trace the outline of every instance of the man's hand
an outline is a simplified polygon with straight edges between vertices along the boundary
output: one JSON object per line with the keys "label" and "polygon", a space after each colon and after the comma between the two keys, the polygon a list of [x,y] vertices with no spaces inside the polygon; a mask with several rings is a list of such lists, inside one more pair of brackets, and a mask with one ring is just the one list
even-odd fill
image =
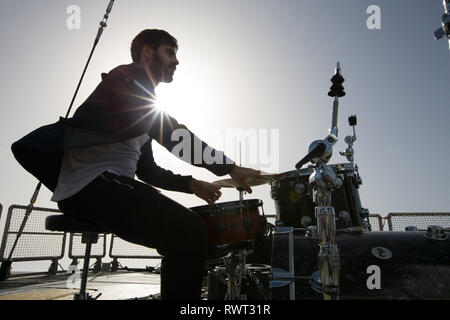
{"label": "man's hand", "polygon": [[194,179],[190,181],[188,185],[190,190],[198,197],[204,200],[210,204],[214,203],[216,201],[220,198],[222,194],[220,191],[220,187],[213,184],[207,182]]}
{"label": "man's hand", "polygon": [[252,190],[250,187],[246,182],[246,179],[253,177],[257,177],[261,176],[261,171],[256,170],[235,165],[231,172],[229,174],[234,182],[241,188],[247,192],[252,194]]}

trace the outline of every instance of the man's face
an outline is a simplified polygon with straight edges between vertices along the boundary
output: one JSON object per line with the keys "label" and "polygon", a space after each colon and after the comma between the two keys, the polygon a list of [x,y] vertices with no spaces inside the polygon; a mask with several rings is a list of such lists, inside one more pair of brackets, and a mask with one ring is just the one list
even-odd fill
{"label": "man's face", "polygon": [[164,82],[168,83],[172,82],[174,73],[179,62],[176,57],[177,49],[169,45],[163,44],[158,47],[158,50],[151,49],[152,53],[147,57],[146,61],[152,75],[154,81],[158,83],[160,82]]}

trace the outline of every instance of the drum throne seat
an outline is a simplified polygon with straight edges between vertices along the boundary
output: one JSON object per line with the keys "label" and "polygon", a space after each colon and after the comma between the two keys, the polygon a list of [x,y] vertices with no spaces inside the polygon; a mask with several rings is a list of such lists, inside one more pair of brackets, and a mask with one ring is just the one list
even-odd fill
{"label": "drum throne seat", "polygon": [[61,214],[56,215],[51,215],[46,218],[45,225],[46,229],[52,231],[56,231],[74,233],[82,233],[82,243],[86,244],[84,260],[84,263],[81,280],[80,292],[74,295],[74,300],[92,300],[97,299],[99,295],[95,298],[90,296],[90,294],[86,292],[87,281],[89,268],[89,262],[91,254],[91,245],[97,243],[99,234],[106,234],[111,232],[102,227],[80,218]]}

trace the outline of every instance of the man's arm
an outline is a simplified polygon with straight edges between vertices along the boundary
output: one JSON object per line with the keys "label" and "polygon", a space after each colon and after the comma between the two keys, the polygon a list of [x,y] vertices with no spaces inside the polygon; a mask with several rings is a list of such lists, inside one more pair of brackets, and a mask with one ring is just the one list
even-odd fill
{"label": "man's arm", "polygon": [[192,176],[182,176],[160,167],[155,163],[151,147],[151,138],[141,149],[141,156],[139,161],[138,161],[136,174],[139,179],[150,184],[167,190],[176,191],[194,194],[209,203],[213,203],[221,197],[220,187],[219,187],[207,182],[194,179]]}
{"label": "man's arm", "polygon": [[206,168],[211,172],[218,176],[229,174],[234,181],[242,188],[249,193],[252,193],[252,188],[244,181],[248,178],[253,177],[257,177],[261,175],[261,171],[236,165],[232,160],[225,156],[223,152],[212,148],[194,134],[185,126],[177,122],[177,120],[161,112],[159,121],[155,122],[161,125],[153,126],[151,131],[153,136],[159,137],[157,141],[176,156],[189,163],[195,166]]}
{"label": "man's arm", "polygon": [[179,124],[177,120],[162,112],[158,116],[151,129],[149,134],[159,143],[175,156],[192,165],[206,169],[218,176],[223,176],[230,173],[235,166],[235,163],[222,152],[211,147],[205,142],[200,139],[188,129],[185,125]]}
{"label": "man's arm", "polygon": [[159,187],[166,190],[183,192],[186,193],[193,193],[190,188],[189,183],[193,180],[193,176],[183,176],[178,174],[174,174],[172,171],[161,168],[156,164],[151,147],[151,143],[152,139],[151,139],[141,147],[141,156],[137,164],[136,174],[139,179],[154,186]]}

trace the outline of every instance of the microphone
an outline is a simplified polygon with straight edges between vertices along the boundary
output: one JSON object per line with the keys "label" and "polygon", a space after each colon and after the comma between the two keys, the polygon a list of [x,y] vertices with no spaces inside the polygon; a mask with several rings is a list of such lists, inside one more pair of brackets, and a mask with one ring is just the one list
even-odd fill
{"label": "microphone", "polygon": [[110,0],[110,2],[106,10],[106,12],[101,22],[100,21],[100,26],[94,43],[97,44],[102,34],[103,30],[107,25],[106,23],[109,17],[109,13],[111,12],[114,2],[114,0]]}
{"label": "microphone", "polygon": [[307,155],[296,164],[296,169],[299,169],[304,165],[313,159],[322,156],[326,149],[326,145],[324,142],[320,141],[314,149],[310,151]]}
{"label": "microphone", "polygon": [[108,12],[106,13],[110,13],[112,9],[113,3],[114,5],[114,0],[111,0],[108,6],[106,11]]}

